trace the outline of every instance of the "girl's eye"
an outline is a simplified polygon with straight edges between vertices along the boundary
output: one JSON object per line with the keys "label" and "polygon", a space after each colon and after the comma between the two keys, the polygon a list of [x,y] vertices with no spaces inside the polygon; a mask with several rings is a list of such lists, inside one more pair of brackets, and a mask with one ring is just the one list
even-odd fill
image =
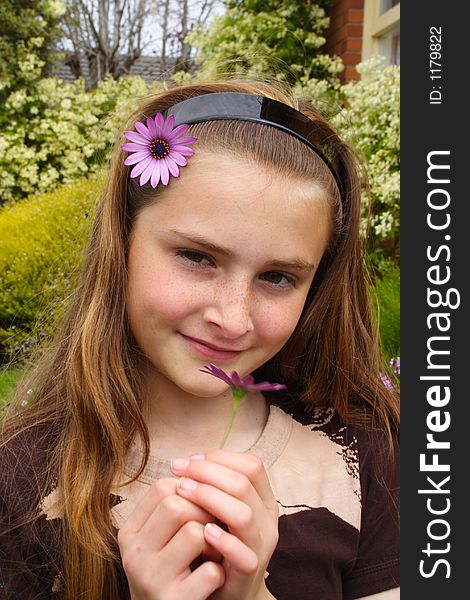
{"label": "girl's eye", "polygon": [[288,276],[282,273],[273,271],[271,272],[262,273],[261,278],[277,287],[282,287],[295,286],[295,282],[294,278]]}
{"label": "girl's eye", "polygon": [[208,256],[200,252],[192,250],[178,250],[177,255],[182,257],[187,262],[194,265],[207,266],[213,266],[214,264],[213,260]]}

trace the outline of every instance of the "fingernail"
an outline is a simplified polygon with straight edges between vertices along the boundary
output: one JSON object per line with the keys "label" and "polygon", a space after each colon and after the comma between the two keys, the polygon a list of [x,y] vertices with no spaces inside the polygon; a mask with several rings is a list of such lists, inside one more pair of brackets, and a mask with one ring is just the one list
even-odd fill
{"label": "fingernail", "polygon": [[220,528],[216,525],[212,523],[207,523],[204,528],[204,530],[207,536],[214,539],[219,539],[222,533],[222,529]]}
{"label": "fingernail", "polygon": [[183,490],[188,491],[193,491],[195,490],[197,486],[197,482],[191,479],[187,478],[181,478],[178,483],[178,487]]}
{"label": "fingernail", "polygon": [[205,460],[205,455],[203,454],[196,454],[189,457],[191,458],[189,459],[194,460]]}
{"label": "fingernail", "polygon": [[171,460],[171,469],[175,471],[185,471],[187,468],[189,464],[189,460],[185,458],[177,458]]}

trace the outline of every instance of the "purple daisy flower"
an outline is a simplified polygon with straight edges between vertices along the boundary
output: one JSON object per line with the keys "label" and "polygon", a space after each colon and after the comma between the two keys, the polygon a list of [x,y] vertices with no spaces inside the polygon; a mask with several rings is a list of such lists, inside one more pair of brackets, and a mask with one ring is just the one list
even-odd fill
{"label": "purple daisy flower", "polygon": [[232,427],[239,405],[241,401],[249,390],[267,391],[275,391],[287,388],[282,384],[265,382],[255,383],[253,376],[249,375],[242,377],[234,370],[230,376],[224,371],[212,363],[204,365],[204,369],[200,369],[201,372],[211,375],[227,383],[231,388],[233,399],[233,404],[232,411],[228,425],[219,448],[223,448]]}
{"label": "purple daisy flower", "polygon": [[151,187],[155,188],[161,180],[163,185],[168,185],[170,173],[175,177],[179,177],[179,167],[187,164],[186,156],[194,155],[194,150],[188,147],[196,141],[195,137],[185,135],[190,126],[186,124],[182,124],[174,128],[175,118],[171,114],[166,120],[160,112],[154,118],[148,117],[145,125],[138,121],[134,123],[136,131],[127,131],[123,133],[130,142],[122,145],[122,150],[133,153],[125,159],[124,164],[128,166],[135,165],[130,174],[132,178],[140,176],[140,183],[141,187],[150,180]]}
{"label": "purple daisy flower", "polygon": [[244,377],[242,377],[235,371],[230,375],[212,363],[204,366],[201,372],[209,374],[222,380],[234,388],[242,390],[275,391],[287,388],[283,384],[264,382],[256,383],[252,375],[250,374]]}

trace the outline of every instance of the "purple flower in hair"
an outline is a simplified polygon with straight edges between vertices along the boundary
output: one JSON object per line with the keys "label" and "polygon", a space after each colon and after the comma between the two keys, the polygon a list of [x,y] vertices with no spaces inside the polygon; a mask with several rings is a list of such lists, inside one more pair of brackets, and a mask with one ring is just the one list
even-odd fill
{"label": "purple flower in hair", "polygon": [[266,391],[276,391],[286,389],[284,384],[264,382],[256,383],[251,373],[243,378],[235,371],[230,375],[212,363],[204,365],[204,369],[200,369],[201,372],[206,373],[220,379],[229,385],[232,391],[233,401],[232,413],[228,425],[221,443],[220,448],[223,448],[232,426],[241,401],[245,396],[247,392],[251,390]]}
{"label": "purple flower in hair", "polygon": [[151,187],[155,188],[160,181],[166,186],[169,182],[170,174],[175,177],[179,177],[179,166],[184,166],[188,163],[185,157],[193,155],[195,151],[188,147],[196,141],[195,137],[185,135],[190,126],[186,124],[182,124],[174,128],[175,118],[171,115],[165,119],[161,113],[157,113],[156,118],[148,117],[145,125],[138,121],[134,123],[136,131],[127,131],[123,133],[130,142],[123,144],[121,149],[132,153],[125,159],[124,164],[128,166],[135,165],[130,174],[132,178],[140,176],[140,183],[141,187],[150,180]]}

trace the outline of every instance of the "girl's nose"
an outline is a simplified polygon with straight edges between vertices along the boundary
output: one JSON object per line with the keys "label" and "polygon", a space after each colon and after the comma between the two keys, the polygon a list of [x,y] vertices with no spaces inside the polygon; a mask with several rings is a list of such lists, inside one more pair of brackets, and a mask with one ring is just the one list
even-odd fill
{"label": "girl's nose", "polygon": [[218,291],[216,300],[207,307],[204,312],[204,319],[206,323],[216,325],[220,330],[220,334],[227,339],[236,339],[254,329],[251,312],[250,291],[242,286],[235,286],[231,290],[226,287]]}

